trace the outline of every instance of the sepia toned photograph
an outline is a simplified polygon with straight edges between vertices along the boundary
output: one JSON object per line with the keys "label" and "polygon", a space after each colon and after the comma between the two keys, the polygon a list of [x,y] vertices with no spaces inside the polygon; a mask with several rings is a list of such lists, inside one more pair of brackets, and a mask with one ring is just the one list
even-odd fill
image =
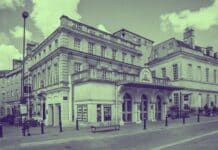
{"label": "sepia toned photograph", "polygon": [[0,150],[218,150],[218,0],[0,0]]}

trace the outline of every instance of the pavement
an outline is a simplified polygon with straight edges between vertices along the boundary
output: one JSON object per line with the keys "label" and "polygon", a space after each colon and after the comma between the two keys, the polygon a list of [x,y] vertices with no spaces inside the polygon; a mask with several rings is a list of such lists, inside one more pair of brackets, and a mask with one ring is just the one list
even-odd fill
{"label": "pavement", "polygon": [[218,122],[218,116],[208,117],[201,116],[200,121],[201,122],[197,122],[197,116],[191,116],[190,118],[186,118],[186,122],[184,125],[182,119],[178,119],[174,120],[168,119],[168,127],[165,126],[165,121],[149,122],[147,124],[147,129],[143,131],[143,124],[129,124],[120,127],[122,128],[118,131],[107,132],[103,132],[91,133],[90,128],[84,127],[77,131],[75,127],[67,127],[63,128],[63,132],[59,133],[59,128],[55,127],[45,127],[45,134],[40,134],[40,128],[31,128],[30,130],[31,136],[27,136],[23,137],[20,127],[8,126],[4,126],[4,137],[0,139],[0,150],[11,149],[18,149],[18,146],[20,149],[24,148],[41,146],[46,145],[50,145],[67,143],[73,141],[80,141],[96,139],[101,139],[118,137],[128,135],[134,135],[142,133],[161,131],[180,128],[191,126],[195,126],[201,124],[206,124],[210,122]]}

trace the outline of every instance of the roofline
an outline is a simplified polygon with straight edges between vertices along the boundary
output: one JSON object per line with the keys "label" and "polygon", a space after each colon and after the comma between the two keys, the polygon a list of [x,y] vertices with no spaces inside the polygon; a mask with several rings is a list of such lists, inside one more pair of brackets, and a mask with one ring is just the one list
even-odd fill
{"label": "roofline", "polygon": [[113,33],[113,35],[121,31],[126,31],[137,36],[138,36],[151,42],[154,43],[154,41],[144,37],[136,33],[130,31],[124,28],[121,29]]}

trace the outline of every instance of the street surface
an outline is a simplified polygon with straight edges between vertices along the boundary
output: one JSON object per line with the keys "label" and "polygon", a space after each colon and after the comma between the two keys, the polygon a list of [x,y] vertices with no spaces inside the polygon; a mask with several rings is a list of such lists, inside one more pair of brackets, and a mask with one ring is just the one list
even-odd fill
{"label": "street surface", "polygon": [[32,146],[30,145],[26,147],[21,144],[19,148],[21,150],[40,150],[44,149],[49,150],[103,150],[163,150],[216,150],[218,149],[218,121],[204,124],[198,124],[190,126],[185,126],[177,128],[164,128],[159,130],[148,132],[143,130],[139,133],[127,135],[115,135],[107,137],[103,135],[108,133],[96,133],[94,138],[86,138],[78,140],[74,140],[66,143],[55,144],[55,143],[48,145],[42,145]]}

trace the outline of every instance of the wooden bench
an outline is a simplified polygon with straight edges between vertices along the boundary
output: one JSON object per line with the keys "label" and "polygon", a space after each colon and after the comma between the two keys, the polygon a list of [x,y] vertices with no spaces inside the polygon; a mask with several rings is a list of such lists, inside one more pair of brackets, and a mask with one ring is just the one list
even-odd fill
{"label": "wooden bench", "polygon": [[103,131],[116,130],[120,130],[120,125],[118,123],[112,122],[102,122],[95,125],[92,125],[91,128],[91,132],[96,133],[94,132]]}

